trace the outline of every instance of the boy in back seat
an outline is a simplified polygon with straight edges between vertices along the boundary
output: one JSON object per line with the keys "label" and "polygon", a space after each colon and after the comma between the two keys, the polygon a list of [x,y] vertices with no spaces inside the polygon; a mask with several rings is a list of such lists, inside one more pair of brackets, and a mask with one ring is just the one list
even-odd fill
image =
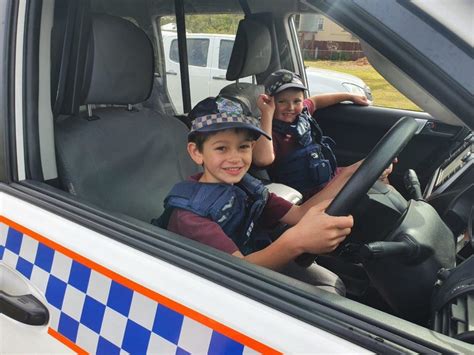
{"label": "boy in back seat", "polygon": [[[317,109],[327,107],[345,101],[350,101],[359,105],[369,105],[366,96],[347,93],[333,93],[317,95],[304,99],[305,86],[298,75],[285,69],[274,71],[265,81],[265,94],[258,96],[257,105],[261,112],[261,127],[268,135],[272,136],[272,142],[262,138],[257,140],[253,154],[253,163],[259,167],[266,167],[272,181],[288,185],[301,192],[305,201],[318,192],[320,198],[334,198],[361,163],[360,161],[347,167],[338,167],[333,150],[335,143],[330,137],[324,135],[317,122],[312,116]],[[391,171],[392,165],[381,175],[380,180],[386,180]]]}

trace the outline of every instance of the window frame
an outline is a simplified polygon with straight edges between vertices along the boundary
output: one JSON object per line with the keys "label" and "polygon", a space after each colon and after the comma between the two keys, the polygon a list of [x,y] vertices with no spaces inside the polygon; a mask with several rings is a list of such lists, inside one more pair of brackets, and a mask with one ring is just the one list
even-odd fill
{"label": "window frame", "polygon": [[[232,51],[235,41],[236,40],[227,39],[223,38],[221,39],[220,40],[219,46],[218,65],[218,69],[227,70],[229,64]],[[227,61],[225,66],[221,66],[221,62],[222,44],[225,42],[230,43],[231,41],[232,45],[228,54],[228,58],[225,60]]]}

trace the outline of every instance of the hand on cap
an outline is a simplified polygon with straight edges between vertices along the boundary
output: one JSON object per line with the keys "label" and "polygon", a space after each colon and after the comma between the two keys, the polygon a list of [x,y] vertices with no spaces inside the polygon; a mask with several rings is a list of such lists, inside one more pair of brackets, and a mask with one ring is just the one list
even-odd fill
{"label": "hand on cap", "polygon": [[275,105],[274,98],[271,96],[264,94],[260,94],[257,100],[257,106],[261,112],[262,116],[267,115],[273,116],[275,109]]}

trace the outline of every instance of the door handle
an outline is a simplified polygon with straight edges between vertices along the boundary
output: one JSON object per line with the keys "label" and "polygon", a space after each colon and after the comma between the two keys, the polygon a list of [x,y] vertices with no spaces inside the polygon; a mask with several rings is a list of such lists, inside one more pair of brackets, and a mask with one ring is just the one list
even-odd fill
{"label": "door handle", "polygon": [[173,71],[167,71],[166,74],[169,75],[177,75],[177,72]]}
{"label": "door handle", "polygon": [[213,76],[212,79],[219,80],[224,80],[224,81],[226,80],[225,76]]}
{"label": "door handle", "polygon": [[0,290],[0,312],[13,319],[25,324],[39,326],[48,324],[49,318],[49,311],[36,297],[31,294],[29,294],[18,296],[12,296]]}

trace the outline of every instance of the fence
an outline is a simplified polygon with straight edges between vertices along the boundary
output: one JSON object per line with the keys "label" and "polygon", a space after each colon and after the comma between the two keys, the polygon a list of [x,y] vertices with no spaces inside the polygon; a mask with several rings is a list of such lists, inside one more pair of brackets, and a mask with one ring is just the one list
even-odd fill
{"label": "fence", "polygon": [[365,54],[360,50],[329,50],[323,49],[316,48],[312,49],[302,49],[302,52],[304,60],[314,60],[318,59],[321,60],[344,61],[353,61],[365,57]]}

